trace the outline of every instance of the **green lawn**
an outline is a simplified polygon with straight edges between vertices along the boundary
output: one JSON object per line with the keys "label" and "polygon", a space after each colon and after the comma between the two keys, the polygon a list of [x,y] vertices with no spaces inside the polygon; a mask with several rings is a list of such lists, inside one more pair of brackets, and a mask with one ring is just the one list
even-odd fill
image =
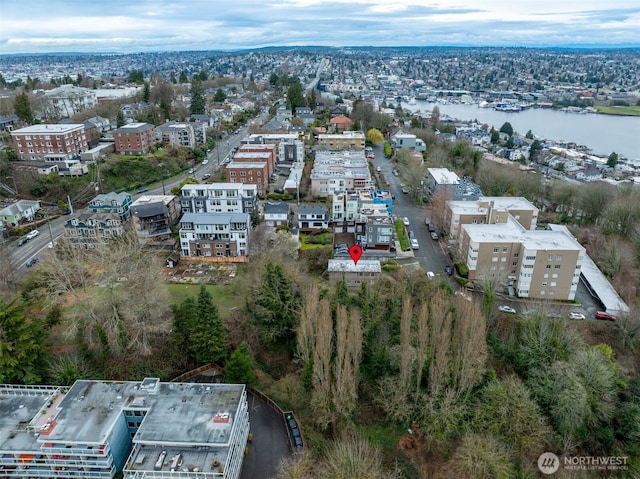
{"label": "green lawn", "polygon": [[399,220],[395,222],[395,227],[398,237],[400,244],[401,249],[404,251],[409,250],[410,248],[409,240],[406,233],[403,222]]}
{"label": "green lawn", "polygon": [[599,113],[616,115],[633,116],[640,116],[640,106],[596,106],[594,107]]}
{"label": "green lawn", "polygon": [[[235,283],[230,285],[205,285],[205,288],[211,293],[214,302],[218,308],[221,317],[228,317],[233,310],[244,307],[245,303],[244,299],[244,295],[236,291]],[[168,284],[167,286],[174,304],[180,303],[190,296],[193,297],[197,296],[201,286],[200,284]]]}
{"label": "green lawn", "polygon": [[300,236],[301,250],[307,250],[311,249],[322,248],[332,244],[332,235],[329,233],[323,233],[313,236],[307,234],[301,233]]}

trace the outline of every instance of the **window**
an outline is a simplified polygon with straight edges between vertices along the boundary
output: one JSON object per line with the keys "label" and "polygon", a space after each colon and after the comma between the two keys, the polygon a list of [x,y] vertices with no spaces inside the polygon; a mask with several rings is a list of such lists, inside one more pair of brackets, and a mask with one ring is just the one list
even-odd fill
{"label": "window", "polygon": [[561,267],[562,266],[557,264],[555,265],[554,266],[555,269],[560,269]]}
{"label": "window", "polygon": [[549,265],[546,265],[546,269],[551,269],[551,265],[547,264]]}
{"label": "window", "polygon": [[550,286],[554,287],[557,286],[557,282],[552,282],[551,281]]}
{"label": "window", "polygon": [[547,286],[548,283],[545,281],[543,283],[542,281],[542,286]]}
{"label": "window", "polygon": [[497,248],[493,248],[493,252],[496,253],[498,253],[499,249]]}
{"label": "window", "polygon": [[496,257],[492,257],[492,262],[497,262],[498,260],[498,258]]}
{"label": "window", "polygon": [[508,248],[504,247],[502,251],[503,253],[507,253],[508,252]]}
{"label": "window", "polygon": [[561,255],[557,255],[556,257],[556,261],[560,262],[562,260],[562,256]]}
{"label": "window", "polygon": [[549,278],[549,274],[547,273],[546,273],[542,276],[546,279]]}
{"label": "window", "polygon": [[512,265],[512,266],[516,267],[514,266],[517,266],[518,263],[517,262],[513,262]]}
{"label": "window", "polygon": [[548,256],[548,261],[553,261],[553,256],[551,255]]}
{"label": "window", "polygon": [[246,172],[245,171],[241,171],[240,174],[240,176],[246,176]]}
{"label": "window", "polygon": [[558,278],[558,274],[557,273],[553,273],[555,274],[552,274],[552,278]]}

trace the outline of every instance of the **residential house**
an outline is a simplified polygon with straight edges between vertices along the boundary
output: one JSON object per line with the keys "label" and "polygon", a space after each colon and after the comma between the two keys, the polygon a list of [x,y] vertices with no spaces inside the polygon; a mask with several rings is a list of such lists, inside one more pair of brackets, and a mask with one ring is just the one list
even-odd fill
{"label": "residential house", "polygon": [[0,132],[8,131],[12,131],[18,123],[19,119],[16,114],[11,114],[4,116],[0,116]]}
{"label": "residential house", "polygon": [[343,132],[351,129],[353,125],[353,120],[345,116],[338,116],[330,118],[329,125],[334,131]]}
{"label": "residential house", "polygon": [[348,112],[348,109],[346,105],[342,104],[337,104],[330,107],[330,111],[331,117],[337,117],[346,116]]}
{"label": "residential house", "polygon": [[446,168],[427,168],[426,187],[425,195],[430,199],[437,192],[444,192],[448,199],[454,201],[462,200],[473,201],[477,200],[482,194],[479,186],[473,183],[470,178],[466,177],[461,180],[456,173],[451,171]]}
{"label": "residential house", "polygon": [[18,226],[20,223],[33,221],[37,212],[41,209],[41,205],[39,201],[25,200],[20,200],[5,207],[0,210],[0,218],[6,225]]}
{"label": "residential house", "polygon": [[365,143],[365,133],[354,131],[347,131],[340,134],[319,134],[317,137],[317,150],[323,150],[338,151],[351,150],[364,151]]}
{"label": "residential house", "polygon": [[208,184],[186,184],[181,188],[180,205],[183,213],[189,212],[194,213],[251,213],[257,207],[257,185],[253,184],[233,183],[212,183]]}
{"label": "residential house", "polygon": [[265,223],[271,226],[289,226],[289,205],[284,202],[273,203],[269,202],[265,202],[263,205],[264,219]]}
{"label": "residential house", "polygon": [[130,208],[132,204],[132,198],[130,194],[126,192],[118,193],[114,192],[104,194],[100,194],[95,197],[89,202],[88,207],[93,213],[112,213],[117,215],[123,222],[128,220],[130,217]]}
{"label": "residential house", "polygon": [[419,138],[415,135],[406,133],[402,131],[400,131],[391,136],[391,141],[393,149],[405,149],[403,150],[422,152],[426,151],[426,145],[423,140]]}
{"label": "residential house", "polygon": [[361,259],[356,263],[350,259],[328,259],[328,266],[329,281],[331,285],[336,285],[339,281],[344,281],[347,287],[360,287],[363,282],[371,286],[381,277],[381,264],[379,260],[369,260]]}
{"label": "residential house", "polygon": [[302,205],[298,207],[297,216],[298,229],[302,232],[308,232],[326,230],[329,226],[329,221],[327,209],[323,206],[307,205]]}
{"label": "residential house", "polygon": [[168,144],[178,146],[193,148],[196,146],[196,141],[193,123],[189,122],[184,122],[168,121],[154,128],[155,138],[156,143]]}
{"label": "residential house", "polygon": [[151,146],[155,144],[155,137],[153,125],[146,123],[130,123],[115,130],[113,134],[116,153],[127,155],[143,155],[148,153]]}
{"label": "residential house", "polygon": [[170,195],[143,195],[133,202],[130,208],[133,227],[140,243],[145,246],[171,247],[175,244],[172,236],[171,227],[177,223],[181,213],[180,206],[176,196]]}
{"label": "residential house", "polygon": [[183,257],[226,258],[239,258],[246,257],[248,251],[247,247],[251,228],[250,215],[245,213],[185,213],[180,221],[180,246]]}
{"label": "residential house", "polygon": [[96,213],[81,213],[68,219],[65,224],[64,236],[68,243],[74,248],[87,249],[93,249],[100,245],[106,245],[108,241],[125,233],[125,222],[117,213],[103,212]]}
{"label": "residential house", "polygon": [[110,120],[99,116],[95,116],[95,117],[90,118],[86,121],[90,122],[95,125],[98,131],[98,132],[103,133],[110,130],[111,126]]}
{"label": "residential house", "polygon": [[12,131],[11,134],[14,150],[20,160],[32,160],[57,163],[68,160],[79,161],[79,155],[88,149],[88,145],[84,124],[38,124]]}

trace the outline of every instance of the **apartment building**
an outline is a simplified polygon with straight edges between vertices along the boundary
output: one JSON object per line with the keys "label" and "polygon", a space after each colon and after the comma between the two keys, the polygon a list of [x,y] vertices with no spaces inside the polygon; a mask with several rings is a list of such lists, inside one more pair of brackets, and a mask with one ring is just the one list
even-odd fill
{"label": "apartment building", "polygon": [[155,378],[146,378],[141,381],[110,382],[78,380],[71,387],[2,385],[0,391],[0,475],[10,477],[82,478],[87,479],[100,478],[111,479],[121,472],[128,479],[173,477],[182,474],[205,479],[235,479],[239,477],[249,430],[248,412],[245,385],[227,384],[164,383]]}
{"label": "apartment building", "polygon": [[233,161],[267,161],[269,168],[269,174],[274,172],[276,165],[278,153],[278,147],[274,144],[242,144],[237,153],[233,156]]}
{"label": "apartment building", "polygon": [[111,239],[121,236],[125,233],[125,221],[118,214],[109,212],[99,212],[95,213],[81,213],[72,217],[65,222],[64,228],[64,236],[67,242],[74,248],[89,249],[93,249],[100,245],[106,245]]}
{"label": "apartment building", "polygon": [[56,121],[61,118],[69,118],[82,111],[92,109],[96,107],[98,102],[96,90],[91,89],[68,84],[65,84],[51,90],[45,91],[39,101],[40,114],[42,118],[48,119]]}
{"label": "apartment building", "polygon": [[167,122],[154,128],[155,140],[156,143],[168,144],[192,148],[196,147],[196,137],[194,127],[191,122],[185,122],[167,121]]}
{"label": "apartment building", "polygon": [[125,155],[143,155],[148,153],[151,146],[155,144],[155,139],[154,128],[151,124],[145,123],[131,123],[118,128],[113,132],[115,149],[116,152]]}
{"label": "apartment building", "polygon": [[174,242],[171,232],[171,226],[177,223],[181,213],[180,204],[176,196],[170,195],[143,195],[133,202],[130,208],[132,221],[132,225],[140,243],[147,246],[172,246]]}
{"label": "apartment building", "polygon": [[527,230],[510,215],[506,223],[486,225],[463,225],[459,246],[459,254],[469,269],[469,279],[494,281],[498,284],[512,286],[520,297],[559,300],[574,300],[586,250],[570,235],[563,231]]}
{"label": "apartment building", "polygon": [[462,226],[466,224],[489,224],[506,223],[510,215],[527,230],[535,230],[539,211],[533,204],[523,197],[483,197],[475,201],[451,201],[447,202],[445,213],[445,222],[448,228],[447,233],[452,238],[459,238]]}
{"label": "apartment building", "polygon": [[257,207],[257,185],[253,184],[233,183],[212,183],[208,184],[187,184],[182,187],[180,199],[179,199],[182,212],[201,213],[250,213]]}
{"label": "apartment building", "polygon": [[19,200],[1,209],[0,210],[0,218],[5,224],[9,224],[13,226],[17,226],[22,222],[26,222],[33,221],[37,212],[42,208],[39,200]]}
{"label": "apartment building", "polygon": [[274,133],[272,134],[252,134],[242,140],[242,144],[273,144],[277,145],[277,161],[300,162],[304,161],[304,143],[297,134],[283,133]]}
{"label": "apartment building", "polygon": [[345,150],[351,150],[364,151],[365,145],[365,135],[363,132],[353,131],[345,131],[338,134],[319,134],[317,137],[317,146],[318,150],[340,151]]}
{"label": "apartment building", "polygon": [[126,192],[118,193],[114,192],[104,194],[100,194],[95,197],[89,202],[88,207],[93,213],[111,213],[115,214],[123,221],[127,221],[130,216],[130,208],[132,204],[132,198],[130,194]]}
{"label": "apartment building", "polygon": [[446,168],[428,168],[426,178],[426,195],[429,199],[437,192],[444,191],[449,200],[456,201],[462,200],[473,201],[478,199],[482,194],[479,186],[475,184],[467,177],[460,179],[457,174]]}
{"label": "apartment building", "polygon": [[181,219],[179,232],[182,257],[238,258],[246,256],[249,236],[251,228],[250,215],[245,213],[185,213]]}
{"label": "apartment building", "polygon": [[20,160],[35,160],[47,162],[59,162],[76,158],[89,148],[87,138],[83,124],[39,124],[11,131],[12,143],[16,154]]}
{"label": "apartment building", "polygon": [[373,183],[367,161],[363,151],[317,151],[315,157],[313,168],[311,174],[311,195],[316,196],[330,196],[339,191],[369,189],[373,187]]}
{"label": "apartment building", "polygon": [[258,195],[262,196],[266,194],[268,186],[268,180],[271,173],[269,173],[269,163],[266,161],[256,162],[234,161],[227,164],[225,169],[226,173],[226,178],[229,183],[234,183],[251,184],[256,185]]}

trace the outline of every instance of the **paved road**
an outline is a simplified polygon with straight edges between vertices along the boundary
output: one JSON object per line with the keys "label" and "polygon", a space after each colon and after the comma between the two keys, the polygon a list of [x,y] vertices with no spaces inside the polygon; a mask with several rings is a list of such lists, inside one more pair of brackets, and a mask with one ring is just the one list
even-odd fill
{"label": "paved road", "polygon": [[258,397],[248,393],[247,399],[249,408],[249,417],[251,432],[253,436],[253,440],[245,457],[241,474],[241,479],[271,478],[275,476],[281,460],[291,455],[287,433],[282,415],[270,407]]}

